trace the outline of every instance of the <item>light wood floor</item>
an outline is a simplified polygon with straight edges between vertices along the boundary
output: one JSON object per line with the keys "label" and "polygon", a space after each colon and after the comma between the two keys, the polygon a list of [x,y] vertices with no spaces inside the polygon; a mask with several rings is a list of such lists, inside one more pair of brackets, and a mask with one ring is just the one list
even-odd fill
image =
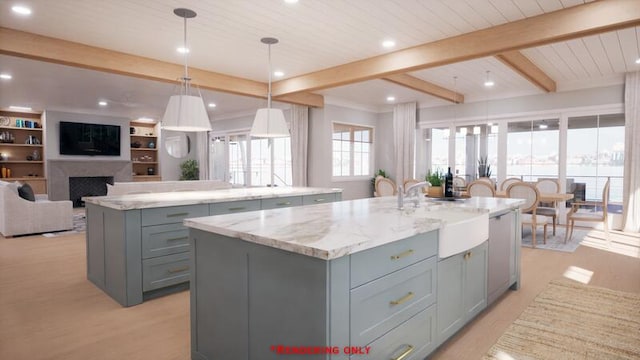
{"label": "light wood floor", "polygon": [[[159,298],[134,307],[123,308],[86,280],[86,269],[84,233],[50,238],[39,236],[20,237],[7,239],[0,237],[0,359],[22,360],[55,359],[123,359],[179,359],[186,360],[190,358],[189,343],[189,294],[185,292]],[[590,284],[620,290],[640,293],[640,259],[581,245],[575,253],[565,253],[543,250],[522,249],[522,288],[518,291],[510,291],[442,347],[432,359],[479,359],[491,346],[507,327],[551,280],[560,277],[571,266],[593,272]]]}

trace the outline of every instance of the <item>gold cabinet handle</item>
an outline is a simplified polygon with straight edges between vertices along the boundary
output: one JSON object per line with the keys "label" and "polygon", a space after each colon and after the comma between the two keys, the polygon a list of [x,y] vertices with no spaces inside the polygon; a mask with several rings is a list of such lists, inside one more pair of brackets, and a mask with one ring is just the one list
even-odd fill
{"label": "gold cabinet handle", "polygon": [[276,206],[282,206],[291,205],[291,202],[281,202],[276,204],[278,205]]}
{"label": "gold cabinet handle", "polygon": [[396,300],[390,301],[390,305],[394,306],[397,305],[401,304],[413,298],[414,297],[414,293],[413,292],[409,292],[409,293],[401,298]]}
{"label": "gold cabinet handle", "polygon": [[402,360],[406,358],[412,351],[413,353],[414,348],[412,345],[408,345],[407,343],[407,348],[402,354],[395,358],[390,359],[393,360]]}
{"label": "gold cabinet handle", "polygon": [[183,213],[179,213],[167,214],[167,217],[172,217],[187,216],[188,214],[188,212],[181,212]]}
{"label": "gold cabinet handle", "polygon": [[412,249],[410,249],[408,250],[396,255],[392,255],[391,258],[391,260],[397,260],[403,257],[408,256],[412,254],[413,254],[414,250]]}
{"label": "gold cabinet handle", "polygon": [[171,269],[168,269],[167,272],[172,274],[175,273],[182,272],[188,270],[189,270],[189,266],[184,266],[180,267]]}
{"label": "gold cabinet handle", "polygon": [[181,237],[171,238],[167,239],[167,241],[175,241],[184,240],[188,240],[188,236],[183,236],[185,237]]}
{"label": "gold cabinet handle", "polygon": [[230,211],[238,211],[246,209],[246,207],[233,207],[231,208],[227,209]]}
{"label": "gold cabinet handle", "polygon": [[466,260],[468,260],[472,255],[473,254],[469,251],[470,252],[465,253],[464,258]]}
{"label": "gold cabinet handle", "polygon": [[319,198],[321,199],[316,199],[313,201],[318,202],[322,202],[327,201],[323,198]]}

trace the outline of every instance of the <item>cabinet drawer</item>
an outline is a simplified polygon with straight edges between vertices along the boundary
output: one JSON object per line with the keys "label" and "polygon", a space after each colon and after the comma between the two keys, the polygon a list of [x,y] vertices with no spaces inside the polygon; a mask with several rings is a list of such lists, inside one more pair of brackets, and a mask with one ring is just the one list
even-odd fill
{"label": "cabinet drawer", "polygon": [[351,289],[364,283],[375,279],[437,254],[437,231],[433,231],[428,233],[416,235],[410,238],[356,253],[351,256]]}
{"label": "cabinet drawer", "polygon": [[177,223],[182,223],[184,219],[189,218],[208,216],[209,214],[209,204],[202,204],[200,205],[177,206],[171,207],[142,209],[141,220],[143,226]]}
{"label": "cabinet drawer", "polygon": [[142,257],[144,259],[167,255],[189,251],[189,236],[188,229],[179,223],[177,224],[159,225],[142,227]]}
{"label": "cabinet drawer", "polygon": [[[369,360],[381,360],[398,359],[402,354],[407,353],[403,360],[422,360],[432,352],[435,348],[435,310],[436,304],[422,311],[407,321],[377,340],[370,344],[370,352],[366,359]],[[352,355],[349,359],[361,359],[362,355]],[[352,342],[352,345],[359,346],[365,346],[357,344]]]}
{"label": "cabinet drawer", "polygon": [[335,201],[335,195],[334,193],[331,193],[327,194],[323,194],[307,195],[303,196],[302,203],[304,205],[320,204],[321,203],[331,202]]}
{"label": "cabinet drawer", "polygon": [[351,290],[350,303],[350,319],[351,329],[350,338],[352,344],[367,344],[384,334],[434,303],[436,299],[436,268],[437,260],[434,256],[430,258]]}
{"label": "cabinet drawer", "polygon": [[217,203],[210,204],[210,208],[209,209],[210,215],[217,215],[248,211],[261,210],[261,205],[260,200],[245,200],[241,201],[237,201]]}
{"label": "cabinet drawer", "polygon": [[287,207],[298,206],[302,205],[302,196],[297,196],[293,197],[283,197],[279,198],[261,199],[261,208],[265,210],[268,209],[280,208]]}
{"label": "cabinet drawer", "polygon": [[155,258],[143,260],[143,291],[147,291],[156,289],[189,281],[190,274],[189,269],[190,263],[189,256],[190,252],[182,253]]}

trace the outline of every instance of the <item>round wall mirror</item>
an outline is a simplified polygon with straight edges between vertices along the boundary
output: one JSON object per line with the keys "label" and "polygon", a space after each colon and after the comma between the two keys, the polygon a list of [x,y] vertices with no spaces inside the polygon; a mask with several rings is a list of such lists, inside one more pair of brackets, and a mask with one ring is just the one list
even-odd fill
{"label": "round wall mirror", "polygon": [[191,148],[191,141],[190,137],[188,133],[180,132],[165,131],[164,142],[166,151],[171,157],[178,158],[183,158],[187,156],[190,152]]}

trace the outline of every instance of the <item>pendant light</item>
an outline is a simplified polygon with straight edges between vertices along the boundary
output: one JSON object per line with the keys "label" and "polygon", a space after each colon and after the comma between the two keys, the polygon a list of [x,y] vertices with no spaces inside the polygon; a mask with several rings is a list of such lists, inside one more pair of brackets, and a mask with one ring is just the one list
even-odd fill
{"label": "pendant light", "polygon": [[[180,93],[170,97],[162,122],[161,128],[164,130],[188,132],[192,132],[211,131],[211,126],[201,94],[192,95],[190,83],[191,79],[188,74],[187,57],[188,51],[184,51],[184,74],[181,79]],[[189,9],[181,8],[175,8],[174,14],[184,19],[184,49],[187,50],[187,19],[196,17],[196,12]]]}
{"label": "pendant light", "polygon": [[271,45],[278,43],[278,39],[266,37],[261,39],[261,42],[268,45],[269,73],[267,101],[267,108],[258,109],[250,132],[250,136],[255,137],[269,138],[288,137],[290,134],[285,119],[284,115],[281,109],[271,109],[271,79],[272,75],[271,64]]}

